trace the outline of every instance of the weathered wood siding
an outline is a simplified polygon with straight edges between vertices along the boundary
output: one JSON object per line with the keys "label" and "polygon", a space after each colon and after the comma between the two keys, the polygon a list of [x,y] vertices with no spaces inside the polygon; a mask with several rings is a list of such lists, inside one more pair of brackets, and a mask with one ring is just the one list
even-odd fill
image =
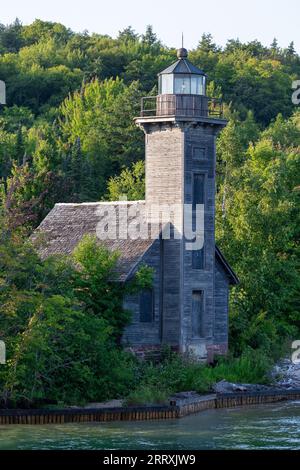
{"label": "weathered wood siding", "polygon": [[[214,332],[215,308],[215,289],[214,284],[215,272],[215,158],[215,129],[211,126],[204,126],[200,124],[184,127],[185,141],[185,166],[184,170],[185,186],[185,204],[192,204],[193,186],[193,174],[198,173],[205,175],[205,201],[204,228],[205,232],[204,239],[204,270],[196,270],[192,268],[192,251],[184,249],[183,317],[182,318],[182,337],[183,349],[189,349],[199,356],[205,358],[207,353],[206,346],[209,343],[213,343]],[[204,327],[205,337],[198,339],[192,329],[192,294],[193,290],[202,290],[204,294]],[[201,153],[201,158],[198,158],[198,153],[194,149],[203,149]]]}
{"label": "weathered wood siding", "polygon": [[140,322],[140,298],[138,293],[126,297],[124,303],[124,307],[132,313],[132,320],[130,325],[126,329],[123,336],[123,344],[126,346],[155,346],[160,344],[160,285],[161,281],[160,260],[160,240],[156,240],[153,245],[145,255],[142,262],[153,268],[154,268],[154,280],[153,284],[154,296],[154,321],[148,323]]}
{"label": "weathered wood siding", "polygon": [[[153,124],[146,134],[146,205],[150,208],[154,205],[175,204],[182,206],[184,199],[184,134],[180,126]],[[164,240],[161,249],[163,277],[161,285],[162,342],[175,346],[179,346],[181,330],[182,286],[182,240]],[[182,233],[183,218],[181,214],[174,225],[177,231]],[[154,219],[154,223],[158,221]]]}
{"label": "weathered wood siding", "polygon": [[155,204],[173,204],[177,203],[182,204],[184,196],[183,190],[184,140],[184,135],[181,128],[168,124],[153,124],[148,130],[146,137],[146,202],[148,205]]}
{"label": "weathered wood siding", "polygon": [[[144,128],[146,136],[146,205],[149,209],[152,205],[179,204],[179,214],[174,221],[174,229],[182,235],[184,231],[183,204],[192,204],[193,190],[193,174],[198,173],[205,175],[205,258],[204,269],[198,270],[192,268],[192,251],[186,249],[186,241],[183,236],[180,240],[164,240],[156,254],[160,261],[160,280],[156,287],[156,300],[160,305],[156,306],[158,314],[161,313],[162,317],[157,319],[157,326],[152,330],[137,322],[138,314],[138,304],[136,299],[131,299],[131,309],[135,310],[134,324],[128,328],[126,333],[128,340],[144,343],[154,341],[157,336],[157,327],[160,322],[160,338],[163,342],[180,348],[182,352],[189,351],[204,359],[208,357],[208,352],[213,350],[217,341],[226,341],[228,324],[224,318],[223,302],[227,305],[228,293],[228,285],[224,285],[215,271],[215,198],[216,137],[220,126],[205,122],[156,122],[154,117],[152,122],[148,121]],[[192,326],[192,303],[193,291],[202,291],[204,296],[204,338],[197,337]],[[221,288],[217,296],[215,290]],[[218,312],[215,307],[217,297]],[[150,251],[149,261],[153,257]],[[151,221],[157,223],[157,218]],[[223,326],[225,331],[220,331]]]}
{"label": "weathered wood siding", "polygon": [[216,262],[215,281],[215,316],[214,339],[214,343],[220,345],[228,345],[228,325],[229,303],[229,280],[223,268],[219,262]]}

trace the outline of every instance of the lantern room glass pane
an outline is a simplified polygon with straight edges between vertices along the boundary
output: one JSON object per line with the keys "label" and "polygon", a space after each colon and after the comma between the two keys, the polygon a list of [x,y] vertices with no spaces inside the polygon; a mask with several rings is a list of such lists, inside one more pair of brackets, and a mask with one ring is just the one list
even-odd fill
{"label": "lantern room glass pane", "polygon": [[173,94],[173,77],[175,77],[171,74],[165,74],[160,76],[160,89],[161,87],[160,93],[163,94]]}
{"label": "lantern room glass pane", "polygon": [[191,79],[191,94],[198,95],[203,95],[205,94],[204,85],[205,78],[202,76],[192,76]]}
{"label": "lantern room glass pane", "polygon": [[175,75],[175,94],[191,94],[191,77],[190,75],[186,75],[180,74],[182,75]]}

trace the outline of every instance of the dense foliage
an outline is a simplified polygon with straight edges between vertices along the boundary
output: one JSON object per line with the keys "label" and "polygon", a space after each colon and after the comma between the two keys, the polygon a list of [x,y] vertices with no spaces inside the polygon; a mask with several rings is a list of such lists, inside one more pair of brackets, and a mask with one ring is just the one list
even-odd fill
{"label": "dense foliage", "polygon": [[[300,323],[300,309],[299,298],[300,284],[299,261],[299,236],[300,220],[299,216],[300,188],[300,113],[285,121],[281,116],[256,138],[256,133],[251,120],[241,125],[233,121],[219,141],[219,150],[220,158],[226,158],[225,175],[220,184],[219,202],[218,237],[241,279],[241,284],[232,298],[231,307],[232,320],[231,337],[238,352],[242,351],[247,344],[255,348],[264,347],[271,353],[280,343],[279,337],[298,338]],[[243,138],[249,139],[249,132],[253,132],[252,143],[243,147]]]}
{"label": "dense foliage", "polygon": [[248,348],[237,358],[230,356],[226,358],[220,358],[217,364],[213,367],[209,367],[187,358],[171,352],[167,348],[164,352],[161,363],[157,364],[143,364],[139,369],[140,380],[138,384],[129,394],[126,399],[127,405],[142,405],[152,403],[163,403],[168,404],[170,395],[184,391],[195,391],[199,393],[204,393],[211,392],[215,383],[225,380],[234,383],[242,383],[246,384],[251,383],[262,384],[269,383],[270,379],[269,371],[272,365],[272,360],[265,355],[261,350],[255,350]]}
{"label": "dense foliage", "polygon": [[129,290],[138,289],[151,280],[149,269],[142,268],[135,279],[128,286],[117,284],[115,267],[119,254],[109,252],[92,237],[86,237],[82,240],[71,258],[53,257],[41,262],[30,242],[24,243],[17,234],[11,237],[2,229],[0,247],[0,336],[5,338],[7,350],[7,364],[0,369],[0,401],[7,405],[16,404],[26,406],[47,403],[69,403],[73,404],[89,401],[98,401],[123,395],[128,392],[134,383],[134,363],[131,355],[124,353],[119,344],[120,333],[130,320],[130,312],[124,310],[122,306],[123,295]]}
{"label": "dense foliage", "polygon": [[108,200],[115,201],[122,199],[126,199],[130,201],[140,200],[144,200],[145,196],[145,168],[144,161],[138,161],[132,164],[131,168],[125,168],[119,176],[111,177],[108,182]]}
{"label": "dense foliage", "polygon": [[[0,110],[0,200],[1,222],[0,259],[0,337],[8,343],[9,363],[0,372],[2,400],[33,402],[47,397],[55,402],[100,399],[124,394],[135,380],[135,367],[118,347],[120,336],[130,314],[121,310],[121,291],[107,277],[114,265],[117,255],[98,250],[91,239],[84,240],[70,260],[51,259],[41,262],[30,245],[23,242],[56,202],[75,202],[119,199],[125,196],[130,200],[144,198],[143,134],[132,121],[139,112],[140,96],[156,93],[157,73],[176,59],[176,50],[162,45],[150,26],[141,37],[128,27],[115,39],[103,35],[73,32],[62,25],[38,20],[25,27],[17,19],[14,24],[0,27],[0,79],[6,81],[8,106]],[[205,34],[189,58],[209,75],[208,94],[223,98],[229,123],[218,140],[217,240],[242,282],[231,294],[231,347],[234,355],[244,357],[249,347],[275,357],[285,340],[298,337],[300,331],[299,262],[300,114],[291,101],[292,81],[300,78],[300,58],[291,43],[285,50],[279,47],[275,39],[269,48],[256,41],[245,44],[231,39],[223,49],[217,46],[210,35]],[[143,385],[146,392],[155,386],[146,380]],[[239,359],[246,369],[246,359]],[[74,262],[82,268],[74,270]]]}

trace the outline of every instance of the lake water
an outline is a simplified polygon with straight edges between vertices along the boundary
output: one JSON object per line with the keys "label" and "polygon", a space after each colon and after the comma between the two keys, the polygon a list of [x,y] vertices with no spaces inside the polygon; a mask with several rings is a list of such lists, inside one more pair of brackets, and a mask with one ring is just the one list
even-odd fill
{"label": "lake water", "polygon": [[71,449],[87,450],[100,449],[112,450],[121,449],[169,450],[230,449],[300,449],[300,402],[289,402],[282,404],[263,405],[242,408],[215,410],[210,410],[178,420],[140,422],[73,424],[38,426],[0,426],[0,449],[41,449],[45,450],[52,449],[62,450]]}

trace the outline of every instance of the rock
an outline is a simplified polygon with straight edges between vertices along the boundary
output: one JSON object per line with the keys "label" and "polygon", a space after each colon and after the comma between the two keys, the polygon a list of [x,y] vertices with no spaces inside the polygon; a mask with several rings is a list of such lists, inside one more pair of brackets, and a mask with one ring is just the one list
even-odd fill
{"label": "rock", "polygon": [[228,393],[233,392],[233,384],[230,383],[225,380],[222,380],[214,385],[213,388],[214,392],[219,393]]}
{"label": "rock", "polygon": [[110,408],[118,408],[123,406],[123,401],[121,400],[113,400],[106,402],[88,403],[88,404],[83,407],[85,408],[93,409]]}
{"label": "rock", "polygon": [[280,361],[275,365],[270,374],[270,378],[274,387],[278,388],[286,388],[284,389],[300,388],[300,364],[295,364],[289,359],[287,358]]}
{"label": "rock", "polygon": [[238,384],[230,383],[224,380],[215,385],[213,388],[215,392],[220,394],[225,393],[237,393],[256,392],[256,393],[269,391],[275,387],[270,387],[265,385],[255,384]]}
{"label": "rock", "polygon": [[233,391],[238,392],[246,392],[248,391],[247,387],[246,387],[242,385],[237,385],[233,384],[232,389],[233,387]]}
{"label": "rock", "polygon": [[213,388],[213,390],[217,393],[224,393],[243,392],[247,392],[248,390],[248,386],[243,384],[238,384],[230,383],[224,380],[221,380],[223,381],[217,383]]}
{"label": "rock", "polygon": [[214,392],[219,394],[226,393],[240,393],[253,392],[257,393],[264,392],[268,392],[274,390],[283,390],[300,389],[300,364],[294,364],[290,359],[286,358],[280,361],[275,365],[270,373],[269,377],[271,384],[271,386],[255,384],[240,384],[230,383],[225,380],[218,382],[213,388]]}
{"label": "rock", "polygon": [[180,392],[175,394],[170,397],[170,400],[174,401],[187,400],[192,398],[199,395],[198,394],[196,391],[189,391],[187,392]]}

